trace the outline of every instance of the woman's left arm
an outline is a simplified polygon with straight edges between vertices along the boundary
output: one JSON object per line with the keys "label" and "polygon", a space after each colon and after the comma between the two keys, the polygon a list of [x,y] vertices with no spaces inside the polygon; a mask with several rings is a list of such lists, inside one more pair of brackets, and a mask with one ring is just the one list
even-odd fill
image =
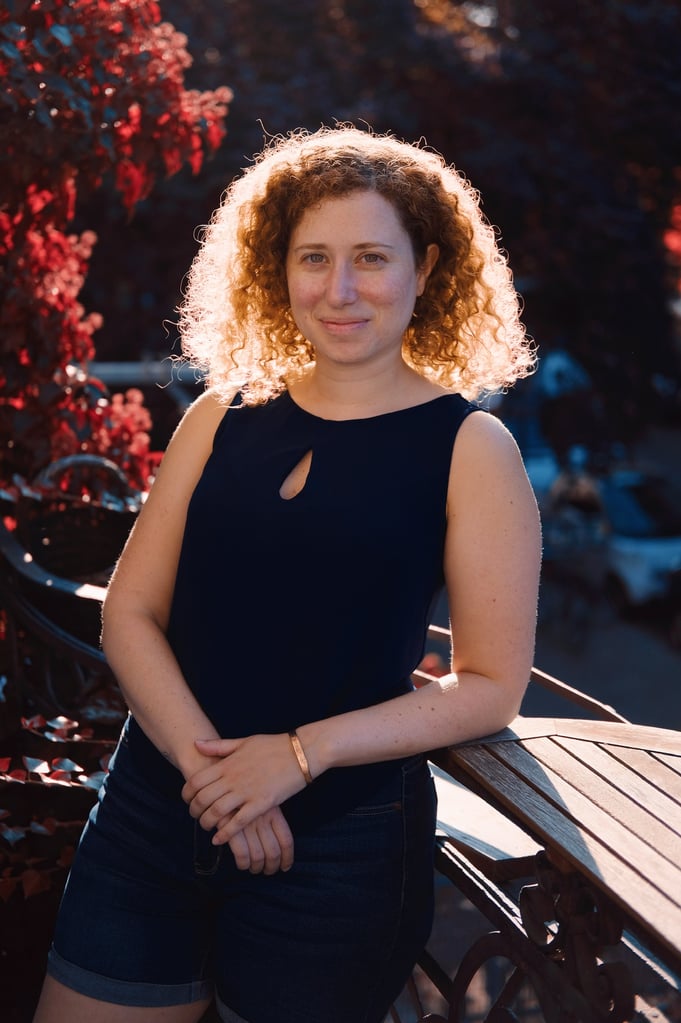
{"label": "woman's left arm", "polygon": [[[445,570],[453,637],[451,673],[414,691],[377,705],[302,725],[297,729],[313,778],[333,767],[365,764],[413,755],[493,733],[507,725],[517,714],[529,679],[533,659],[541,549],[541,535],[537,505],[515,441],[498,419],[484,412],[472,413],[461,426],[453,451],[448,498]],[[286,735],[257,735],[241,740],[213,740],[203,752],[223,758],[190,780],[184,790],[192,812],[206,828],[220,824],[216,841],[223,842],[271,805],[279,804],[302,787],[300,771]],[[228,824],[225,819],[238,808]]]}

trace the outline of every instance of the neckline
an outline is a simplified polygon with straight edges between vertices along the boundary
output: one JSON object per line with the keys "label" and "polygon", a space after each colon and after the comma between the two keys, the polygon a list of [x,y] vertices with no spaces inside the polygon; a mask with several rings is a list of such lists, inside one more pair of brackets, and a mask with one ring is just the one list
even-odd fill
{"label": "neckline", "polygon": [[293,398],[288,389],[281,393],[298,412],[311,419],[328,424],[360,423],[384,419],[389,417],[411,412],[434,404],[446,398],[457,397],[453,391],[438,395],[424,402],[371,416],[355,417],[343,419],[329,419],[310,412],[297,403]]}

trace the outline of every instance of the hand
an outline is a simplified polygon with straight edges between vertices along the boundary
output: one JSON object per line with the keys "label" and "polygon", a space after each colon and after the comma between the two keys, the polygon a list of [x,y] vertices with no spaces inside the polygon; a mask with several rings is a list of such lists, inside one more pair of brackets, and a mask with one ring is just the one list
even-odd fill
{"label": "hand", "polygon": [[292,866],[294,858],[294,842],[289,826],[280,808],[276,807],[257,818],[234,836],[228,843],[233,854],[237,868],[255,874],[262,873],[270,876],[280,870],[287,871]]}
{"label": "hand", "polygon": [[214,761],[191,776],[183,787],[182,796],[189,806],[190,813],[205,830],[217,829],[213,844],[226,844],[248,825],[304,788],[306,784],[287,735],[283,733],[275,735],[256,735],[241,739],[196,740],[196,746],[203,755],[213,757]]}

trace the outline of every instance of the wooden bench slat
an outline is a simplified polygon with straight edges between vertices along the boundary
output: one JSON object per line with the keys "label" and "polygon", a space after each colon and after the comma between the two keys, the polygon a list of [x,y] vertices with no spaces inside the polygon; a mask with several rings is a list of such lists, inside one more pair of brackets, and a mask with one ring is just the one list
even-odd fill
{"label": "wooden bench slat", "polygon": [[[615,772],[603,775],[615,784],[631,782],[631,790],[622,790],[628,792],[664,823],[678,833],[678,829],[674,825],[681,817],[681,776],[665,764],[660,763],[652,753],[604,745],[598,748],[611,761],[623,766],[623,774],[617,765]],[[681,757],[666,756],[671,761],[676,760],[681,770]],[[641,759],[631,763],[631,756],[642,753]]]}
{"label": "wooden bench slat", "polygon": [[438,828],[468,854],[491,864],[504,860],[513,860],[535,855],[540,848],[534,839],[488,802],[454,779],[436,765],[431,763],[430,767],[434,780],[438,798],[437,817]]}
{"label": "wooden bench slat", "polygon": [[651,846],[676,864],[681,846],[677,831],[668,823],[680,815],[681,809],[677,803],[646,782],[637,774],[628,769],[625,763],[610,757],[605,749],[595,745],[589,749],[589,765],[578,759],[583,741],[557,737],[550,740],[531,740],[521,744],[542,763],[552,768],[607,813],[640,835]]}
{"label": "wooden bench slat", "polygon": [[507,728],[496,734],[462,744],[460,748],[470,745],[488,744],[536,737],[557,735],[635,749],[641,749],[681,757],[681,732],[649,726],[638,726],[622,722],[595,721],[582,719],[556,718],[527,718],[520,716],[513,720]]}
{"label": "wooden bench slat", "polygon": [[[488,791],[494,791],[500,802],[550,848],[557,849],[564,858],[600,889],[606,888],[625,914],[662,945],[677,969],[681,962],[677,938],[681,931],[681,908],[667,892],[663,892],[603,843],[600,836],[595,836],[568,819],[543,795],[524,781],[518,774],[487,749],[468,747],[451,751],[453,759],[451,770],[457,773],[457,760],[463,761],[465,772],[483,784]],[[676,894],[681,890],[681,871],[676,871]],[[621,828],[627,841],[630,834]]]}
{"label": "wooden bench slat", "polygon": [[[674,843],[676,854],[672,860],[667,859],[643,841],[629,825],[620,822],[608,812],[604,814],[595,803],[591,792],[588,798],[568,780],[537,761],[531,753],[515,743],[494,750],[497,756],[548,799],[563,810],[581,829],[595,837],[617,857],[625,859],[628,865],[642,877],[646,877],[664,894],[681,907],[681,837],[677,836]],[[630,893],[630,899],[634,901],[635,895]],[[595,788],[596,779],[594,775],[593,782]]]}
{"label": "wooden bench slat", "polygon": [[648,755],[645,751],[628,748],[619,748],[608,744],[607,751],[610,756],[623,762],[630,770],[634,771],[677,802],[681,802],[681,775],[674,770],[674,763],[678,764],[681,771],[681,759],[670,755],[656,753]]}
{"label": "wooden bench slat", "polygon": [[659,760],[663,762],[677,774],[681,775],[681,761],[678,757],[667,755],[661,753],[656,755]]}

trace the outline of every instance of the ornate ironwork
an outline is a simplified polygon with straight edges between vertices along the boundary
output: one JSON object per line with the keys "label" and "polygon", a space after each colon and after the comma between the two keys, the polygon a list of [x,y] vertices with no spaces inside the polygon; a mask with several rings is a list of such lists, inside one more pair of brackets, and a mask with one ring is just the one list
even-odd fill
{"label": "ornate ironwork", "polygon": [[465,954],[452,981],[427,953],[420,964],[450,1005],[446,1021],[440,1016],[423,1016],[420,1023],[461,1023],[466,1018],[467,996],[476,973],[499,959],[509,964],[507,972],[485,1015],[486,1023],[511,1023],[517,1019],[514,1011],[523,987],[531,988],[546,1023],[622,1023],[633,1018],[635,1003],[633,987],[628,968],[623,962],[605,960],[622,936],[622,918],[617,908],[573,870],[557,868],[543,851],[536,856],[533,882],[521,888],[517,901],[511,899],[450,844],[444,843],[438,855],[438,867],[498,929],[480,937]]}
{"label": "ornate ironwork", "polygon": [[560,964],[569,982],[582,993],[596,1014],[610,1023],[620,1023],[631,1018],[635,1001],[632,981],[626,964],[618,961],[603,961],[603,955],[620,942],[622,935],[622,917],[617,907],[578,873],[561,871],[552,864],[545,851],[537,853],[536,866],[537,884],[525,886],[520,892],[519,909],[527,935],[555,961]]}

